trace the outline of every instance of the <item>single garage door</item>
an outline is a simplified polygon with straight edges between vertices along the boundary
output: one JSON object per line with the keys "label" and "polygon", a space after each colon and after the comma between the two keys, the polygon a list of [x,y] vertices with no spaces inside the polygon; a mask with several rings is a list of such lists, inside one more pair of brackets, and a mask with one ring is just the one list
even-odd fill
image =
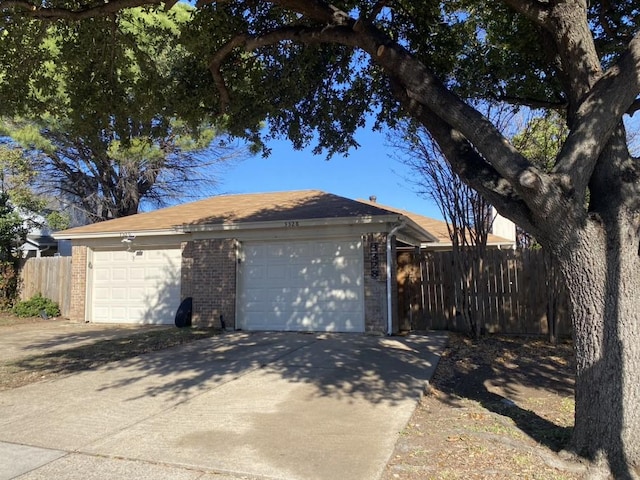
{"label": "single garage door", "polygon": [[309,331],[364,332],[363,254],[361,240],[329,240],[325,241],[298,241],[271,243],[243,243],[238,282],[238,324],[241,329],[252,330]]}
{"label": "single garage door", "polygon": [[90,267],[92,274],[92,288],[90,301],[91,321],[107,323],[162,324],[174,324],[175,314],[180,302],[181,264],[181,248],[162,249],[141,249],[133,251],[94,251]]}

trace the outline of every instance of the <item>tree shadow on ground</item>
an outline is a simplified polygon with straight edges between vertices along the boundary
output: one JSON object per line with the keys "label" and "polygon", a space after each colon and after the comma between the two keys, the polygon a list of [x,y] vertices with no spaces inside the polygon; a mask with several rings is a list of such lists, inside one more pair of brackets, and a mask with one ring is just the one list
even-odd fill
{"label": "tree shadow on ground", "polygon": [[519,429],[537,442],[556,452],[566,447],[570,439],[572,428],[557,424],[520,405],[532,400],[532,395],[558,396],[573,399],[574,384],[573,346],[568,342],[552,345],[540,340],[531,339],[527,340],[505,337],[487,337],[476,341],[453,334],[446,354],[442,359],[434,383],[437,389],[445,394],[444,401],[455,406],[460,406],[461,400],[467,399],[477,402],[484,408],[499,415],[510,418]]}
{"label": "tree shadow on ground", "polygon": [[357,334],[305,334],[268,332],[262,333],[232,332],[178,348],[130,359],[104,366],[107,371],[124,367],[130,374],[119,376],[101,387],[102,391],[121,388],[138,383],[141,387],[134,390],[141,396],[171,395],[177,399],[185,399],[256,371],[275,376],[288,382],[313,385],[316,396],[337,398],[348,401],[364,400],[375,404],[387,402],[394,404],[410,398],[417,400],[424,390],[425,383],[435,368],[447,334],[410,337],[370,337]]}

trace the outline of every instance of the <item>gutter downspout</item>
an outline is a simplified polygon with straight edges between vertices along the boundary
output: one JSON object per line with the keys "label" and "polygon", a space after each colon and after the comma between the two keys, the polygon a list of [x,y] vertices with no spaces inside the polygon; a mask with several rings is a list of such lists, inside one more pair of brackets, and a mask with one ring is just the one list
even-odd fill
{"label": "gutter downspout", "polygon": [[400,230],[406,226],[406,222],[402,221],[400,223],[393,227],[391,231],[388,233],[386,241],[386,263],[387,297],[387,335],[392,335],[392,281],[391,276],[392,254],[392,237]]}

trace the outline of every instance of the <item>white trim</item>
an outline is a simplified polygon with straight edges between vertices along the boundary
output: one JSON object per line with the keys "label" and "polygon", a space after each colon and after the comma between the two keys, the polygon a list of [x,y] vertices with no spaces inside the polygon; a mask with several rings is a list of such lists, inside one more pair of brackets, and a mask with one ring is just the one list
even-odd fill
{"label": "white trim", "polygon": [[271,221],[230,223],[216,224],[185,224],[174,227],[177,232],[186,233],[200,232],[219,231],[256,230],[271,229],[292,229],[310,227],[341,225],[366,225],[375,224],[375,225],[399,221],[399,215],[382,215],[378,216],[352,217],[318,218],[320,219],[293,219]]}
{"label": "white trim", "polygon": [[172,235],[170,236],[180,235],[184,235],[184,232],[180,232],[173,229],[146,230],[140,231],[132,230],[128,230],[125,232],[100,232],[72,234],[60,234],[56,233],[52,234],[53,238],[57,240],[74,240],[85,239],[122,238],[124,233],[134,235],[137,237],[163,236]]}
{"label": "white trim", "polygon": [[[57,240],[75,240],[98,241],[102,239],[120,239],[124,236],[131,236],[137,238],[180,236],[184,237],[184,241],[203,238],[227,238],[231,236],[244,239],[257,238],[264,238],[264,233],[270,231],[274,232],[267,238],[273,239],[300,238],[317,234],[324,234],[320,229],[324,227],[333,227],[339,229],[325,234],[328,236],[343,236],[390,231],[394,225],[403,221],[406,225],[404,239],[405,243],[414,244],[422,238],[435,239],[432,235],[408,217],[398,214],[376,216],[324,218],[316,219],[299,219],[258,222],[251,222],[216,224],[186,224],[165,229],[149,230],[132,230],[111,232],[73,233],[54,233],[53,237]],[[318,229],[311,234],[310,229]]]}
{"label": "white trim", "polygon": [[390,232],[387,234],[386,245],[386,279],[387,301],[387,335],[392,335],[393,328],[392,315],[392,277],[391,279],[393,256],[392,245],[393,237],[407,225],[403,221],[392,228]]}
{"label": "white trim", "polygon": [[93,264],[94,252],[92,248],[87,248],[86,251],[85,278],[85,308],[84,317],[86,322],[90,322],[94,319],[92,313],[93,291],[94,278],[93,273]]}

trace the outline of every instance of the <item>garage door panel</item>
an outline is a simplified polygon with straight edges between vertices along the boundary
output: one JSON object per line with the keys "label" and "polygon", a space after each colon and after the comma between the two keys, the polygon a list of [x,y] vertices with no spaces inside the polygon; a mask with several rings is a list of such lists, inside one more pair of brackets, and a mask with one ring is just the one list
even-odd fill
{"label": "garage door panel", "polygon": [[176,248],[170,249],[145,249],[134,252],[122,251],[93,251],[93,283],[91,303],[91,320],[97,322],[170,324],[174,322],[174,317],[180,301],[181,250]]}
{"label": "garage door panel", "polygon": [[[272,244],[248,243],[243,246],[244,261],[241,265],[238,290],[238,322],[241,328],[253,330],[336,331],[364,331],[363,259],[362,246],[360,240],[322,242],[304,241]],[[254,272],[267,273],[255,276]]]}
{"label": "garage door panel", "polygon": [[271,265],[266,268],[267,276],[268,280],[284,280],[289,276],[287,270],[288,272],[288,266],[284,264],[278,265]]}
{"label": "garage door panel", "polygon": [[122,306],[111,308],[105,307],[101,310],[103,314],[103,318],[108,319],[113,319],[113,321],[120,323],[124,323],[127,318],[127,309]]}

